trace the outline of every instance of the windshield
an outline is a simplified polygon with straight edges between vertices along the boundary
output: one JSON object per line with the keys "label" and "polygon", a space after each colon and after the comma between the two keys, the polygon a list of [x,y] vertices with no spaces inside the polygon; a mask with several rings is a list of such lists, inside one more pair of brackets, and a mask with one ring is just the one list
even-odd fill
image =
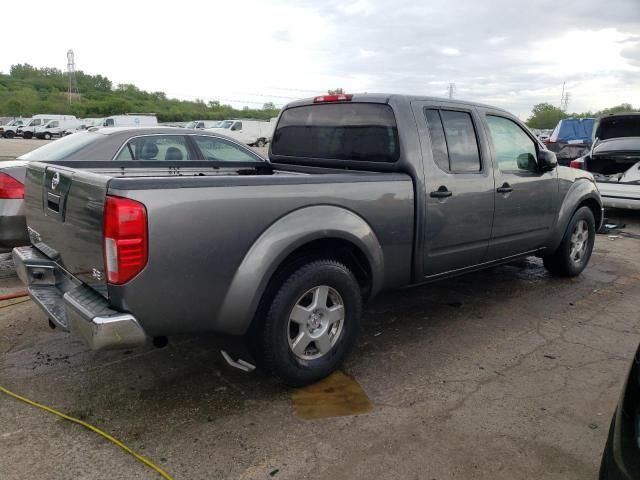
{"label": "windshield", "polygon": [[228,120],[227,121],[223,121],[218,124],[220,125],[217,125],[217,128],[223,128],[227,129],[231,127],[233,125],[234,121]]}
{"label": "windshield", "polygon": [[600,120],[600,124],[597,128],[598,138],[602,140],[625,137],[640,137],[640,115],[632,115],[624,117],[611,117]]}
{"label": "windshield", "polygon": [[93,132],[80,132],[62,138],[53,142],[36,149],[18,158],[21,160],[27,160],[52,161],[63,160],[67,157],[100,138],[103,138],[101,134]]}

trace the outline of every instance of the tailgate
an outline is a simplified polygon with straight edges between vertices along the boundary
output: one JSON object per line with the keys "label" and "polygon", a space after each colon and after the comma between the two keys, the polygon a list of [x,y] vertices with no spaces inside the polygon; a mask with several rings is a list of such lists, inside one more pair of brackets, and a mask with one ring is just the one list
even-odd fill
{"label": "tailgate", "polygon": [[28,167],[25,182],[25,201],[28,230],[32,244],[48,257],[56,261],[62,268],[106,297],[107,291],[102,241],[103,217],[103,210],[108,183],[111,177],[73,168],[59,166],[41,162],[31,162]]}

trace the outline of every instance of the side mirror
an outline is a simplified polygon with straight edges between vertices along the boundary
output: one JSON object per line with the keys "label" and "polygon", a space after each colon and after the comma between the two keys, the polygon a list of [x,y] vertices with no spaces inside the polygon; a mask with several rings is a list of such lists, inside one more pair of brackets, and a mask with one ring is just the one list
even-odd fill
{"label": "side mirror", "polygon": [[534,172],[538,170],[538,166],[535,157],[530,153],[522,153],[517,158],[517,165],[520,170],[532,171]]}
{"label": "side mirror", "polygon": [[542,149],[538,151],[538,159],[537,161],[539,170],[542,172],[550,171],[556,168],[558,164],[556,156],[552,151]]}

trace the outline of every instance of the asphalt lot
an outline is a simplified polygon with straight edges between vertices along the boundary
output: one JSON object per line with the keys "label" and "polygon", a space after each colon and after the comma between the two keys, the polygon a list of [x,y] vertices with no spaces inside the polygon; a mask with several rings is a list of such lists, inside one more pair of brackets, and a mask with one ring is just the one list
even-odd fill
{"label": "asphalt lot", "polygon": [[[536,258],[425,286],[384,294],[367,307],[359,343],[343,369],[360,384],[374,408],[367,414],[305,421],[297,416],[292,401],[293,392],[258,372],[246,374],[226,366],[218,351],[221,340],[210,336],[174,338],[167,348],[93,353],[67,334],[49,329],[45,318],[29,299],[0,302],[0,385],[80,418],[106,430],[163,467],[177,479],[452,479],[578,479],[595,478],[610,419],[631,359],[640,339],[640,238],[598,235],[591,263],[581,276],[571,280],[551,278]],[[0,479],[45,479],[160,478],[128,455],[92,433],[0,394]],[[0,260],[0,295],[23,290],[7,265]],[[626,232],[640,234],[640,214],[617,211],[608,215],[627,224]]]}
{"label": "asphalt lot", "polygon": [[14,138],[10,139],[0,138],[0,161],[13,159],[21,155],[50,142],[46,140]]}

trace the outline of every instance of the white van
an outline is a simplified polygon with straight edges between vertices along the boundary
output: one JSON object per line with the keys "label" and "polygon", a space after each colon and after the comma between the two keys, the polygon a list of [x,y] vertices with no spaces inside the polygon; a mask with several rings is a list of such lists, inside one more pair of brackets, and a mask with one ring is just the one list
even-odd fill
{"label": "white van", "polygon": [[210,129],[239,141],[248,145],[262,147],[271,140],[275,127],[276,122],[272,121],[250,120],[241,119],[243,120],[225,120],[217,127]]}
{"label": "white van", "polygon": [[219,127],[222,123],[222,121],[202,120],[194,120],[196,121],[191,121],[186,124],[183,128],[192,129],[207,129]]}
{"label": "white van", "polygon": [[17,118],[10,121],[3,125],[0,125],[0,136],[7,138],[13,138],[16,134],[18,128],[27,124],[32,118]]}
{"label": "white van", "polygon": [[32,117],[32,118],[25,126],[19,127],[16,133],[18,136],[22,136],[26,139],[34,138],[35,133],[37,128],[43,126],[52,120],[77,120],[75,116],[69,115],[45,114],[39,114]]}
{"label": "white van", "polygon": [[54,137],[60,137],[64,135],[66,131],[79,129],[80,125],[80,121],[73,117],[72,118],[54,119],[39,127],[35,128],[34,134],[36,138],[41,139],[49,140]]}
{"label": "white van", "polygon": [[105,118],[102,126],[107,127],[126,127],[149,126],[154,126],[158,125],[157,117],[153,114],[127,114],[125,115],[118,115]]}

